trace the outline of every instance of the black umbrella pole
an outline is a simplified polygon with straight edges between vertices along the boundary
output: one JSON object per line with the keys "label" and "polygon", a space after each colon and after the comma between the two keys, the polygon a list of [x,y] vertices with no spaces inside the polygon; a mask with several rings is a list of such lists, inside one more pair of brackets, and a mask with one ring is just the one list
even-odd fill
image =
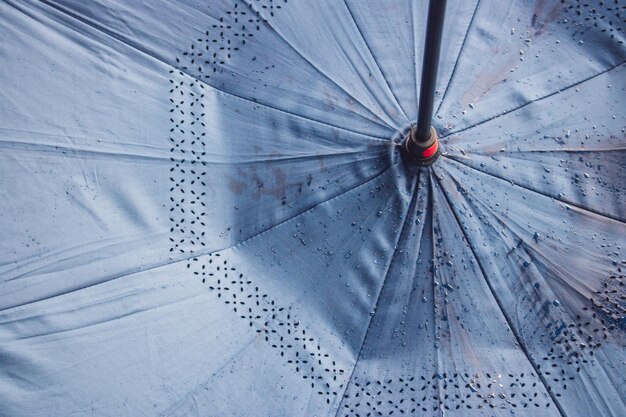
{"label": "black umbrella pole", "polygon": [[416,165],[430,165],[438,158],[439,154],[438,138],[435,130],[432,126],[433,110],[440,53],[446,5],[446,0],[430,0],[429,5],[425,44],[420,89],[417,126],[411,128],[403,144],[403,149],[408,161]]}

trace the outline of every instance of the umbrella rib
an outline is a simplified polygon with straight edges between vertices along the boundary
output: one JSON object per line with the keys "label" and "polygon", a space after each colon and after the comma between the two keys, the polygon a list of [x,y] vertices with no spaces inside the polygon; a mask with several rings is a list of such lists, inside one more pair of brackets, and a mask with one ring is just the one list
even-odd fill
{"label": "umbrella rib", "polygon": [[[270,23],[268,19],[263,19],[265,25],[273,31],[287,45],[299,56],[316,70],[321,75],[358,103],[372,115],[382,123],[382,124],[375,120],[367,119],[370,121],[385,127],[385,126],[396,132],[399,131],[398,128],[393,126],[383,119],[358,99],[351,94],[343,87],[307,58],[294,46]],[[260,15],[261,15],[260,11],[254,7],[254,6],[249,0],[240,0],[252,10]]]}
{"label": "umbrella rib", "polygon": [[[284,156],[278,157],[268,154],[266,158],[260,158],[238,161],[230,161],[226,162],[222,161],[202,159],[201,162],[209,163],[213,166],[226,165],[238,165],[238,166],[262,163],[266,164],[277,163],[284,163],[314,159],[328,158],[330,159],[334,158],[358,155],[371,154],[371,158],[364,158],[347,162],[348,164],[352,163],[378,159],[384,155],[384,145],[378,145],[372,150],[353,151],[343,152],[321,153],[310,153],[292,156]],[[192,161],[187,160],[185,163],[190,165]],[[179,162],[184,161],[184,158],[176,161]]]}
{"label": "umbrella rib", "polygon": [[[174,260],[168,259],[164,261],[155,262],[145,266],[136,266],[120,273],[109,276],[99,280],[81,285],[75,285],[74,287],[54,292],[45,297],[41,297],[18,304],[4,306],[0,307],[0,312],[4,313],[10,310],[41,302],[50,299],[63,296],[71,293],[111,282],[122,278],[172,265],[178,263],[183,262],[198,256],[197,252],[193,254]],[[13,277],[9,281],[29,276],[49,266],[45,265]],[[81,256],[82,254],[76,255]]]}
{"label": "umbrella rib", "polygon": [[[203,292],[194,295],[160,304],[143,308],[137,307],[128,307],[127,311],[118,314],[114,317],[105,318],[97,321],[79,324],[72,327],[60,329],[47,329],[36,334],[32,334],[23,336],[17,336],[11,339],[13,341],[20,341],[35,340],[42,338],[53,336],[58,337],[67,337],[76,332],[82,332],[88,329],[98,328],[103,325],[109,325],[118,320],[123,320],[127,318],[152,312],[162,308],[166,309],[179,303],[184,303],[204,296]],[[47,300],[47,298],[30,303],[22,304],[19,307]],[[58,295],[61,296],[73,293],[75,291],[71,291]],[[53,312],[48,314],[61,314],[64,312]],[[78,306],[75,311],[82,308],[82,306]],[[102,301],[103,304],[109,300],[107,299]],[[0,324],[5,324],[8,322],[4,322]],[[7,311],[1,311],[4,313]]]}
{"label": "umbrella rib", "polygon": [[[488,214],[493,217],[499,226],[506,230],[522,244],[521,250],[522,250],[531,258],[537,259],[541,262],[550,266],[554,269],[558,269],[558,265],[553,262],[550,257],[543,253],[540,249],[529,242],[522,236],[516,232],[510,224],[512,223],[521,226],[509,218],[509,223],[496,212],[490,209],[484,202],[477,198],[473,198],[474,206],[481,206],[483,212]],[[580,291],[574,287],[567,281],[560,277],[555,276],[554,280],[560,284],[567,287],[583,298],[584,300],[588,300]],[[447,170],[441,168],[450,174],[451,179],[457,186],[462,187],[462,185],[457,178]],[[495,227],[491,228],[496,232]]]}
{"label": "umbrella rib", "polygon": [[551,198],[565,204],[567,204],[585,212],[595,215],[623,224],[625,220],[614,217],[608,214],[605,214],[590,208],[583,207],[575,203],[553,196],[545,194],[537,190],[524,185],[488,172],[480,170],[464,162],[457,156],[445,155],[449,160],[460,164],[478,172],[506,182],[510,184],[512,181],[516,186],[548,198]]}
{"label": "umbrella rib", "polygon": [[[281,222],[269,228],[262,230],[240,242],[217,250],[212,249],[201,251],[188,252],[186,256],[173,260],[168,260],[164,262],[158,262],[136,270],[130,270],[109,278],[105,280],[92,283],[79,287],[74,288],[61,292],[55,293],[54,295],[44,298],[40,298],[24,303],[16,305],[12,305],[1,309],[0,311],[6,311],[6,310],[42,301],[47,299],[64,295],[68,293],[81,290],[89,287],[99,285],[114,280],[139,273],[182,262],[188,261],[194,258],[207,255],[213,253],[223,251],[242,244],[247,241],[304,213],[314,208],[343,194],[344,193],[340,193],[329,198],[293,215]],[[390,169],[388,166],[387,168],[375,176],[355,186],[352,190],[373,180],[382,175]],[[12,279],[21,277],[19,276]]]}
{"label": "umbrella rib", "polygon": [[237,358],[244,354],[249,347],[253,345],[257,340],[257,334],[255,333],[244,345],[226,359],[222,361],[222,364],[217,368],[213,370],[211,376],[207,379],[200,383],[189,391],[187,391],[185,397],[170,405],[162,415],[171,415],[185,405],[189,398],[199,391],[202,392],[203,389],[208,391],[208,386],[215,378],[222,371]]}
{"label": "umbrella rib", "polygon": [[[395,242],[393,252],[388,265],[387,266],[381,286],[376,297],[376,301],[374,307],[374,312],[378,311],[378,304],[386,282],[387,280],[390,269],[397,252],[398,244],[407,225],[407,221],[412,208],[416,202],[416,190],[418,182],[418,177],[414,181],[411,193],[411,205],[406,209],[404,217],[402,221],[402,227]],[[344,388],[341,392],[340,399],[337,410],[335,413],[334,417],[338,416],[340,411],[344,396],[353,377],[359,362],[360,357],[368,335],[373,319],[373,315],[370,315],[368,323],[353,367],[347,380]]]}
{"label": "umbrella rib", "polygon": [[186,72],[181,71],[186,75],[200,83],[212,89],[221,93],[255,105],[259,105],[278,112],[290,115],[297,118],[327,126],[336,129],[367,137],[367,138],[378,141],[388,141],[388,139],[382,137],[374,136],[331,124],[326,122],[295,113],[285,109],[278,108],[266,103],[263,103],[252,100],[228,91],[222,90],[203,81]]}
{"label": "umbrella rib", "polygon": [[147,163],[154,162],[162,162],[171,163],[169,155],[160,156],[158,155],[143,155],[135,153],[127,153],[111,151],[97,150],[91,150],[80,148],[74,148],[66,146],[18,141],[6,140],[0,140],[0,149],[18,150],[28,152],[41,152],[53,154],[60,153],[65,157],[80,156],[84,157],[103,158],[110,158],[127,162],[128,160],[137,162],[142,161]]}
{"label": "umbrella rib", "polygon": [[[626,151],[626,146],[623,147],[619,146],[614,148],[572,148],[550,149],[516,149],[506,150],[507,153],[515,154],[536,153],[552,153],[552,154],[561,152],[566,153],[585,153],[608,152],[617,152]],[[472,151],[473,154],[484,156],[491,156],[492,153],[487,152],[483,151]],[[523,160],[525,159],[519,158],[513,158]],[[452,158],[454,156],[446,155]]]}
{"label": "umbrella rib", "polygon": [[443,104],[449,90],[453,78],[456,74],[457,69],[462,53],[463,55],[465,45],[475,18],[477,14],[478,8],[481,0],[477,0],[475,8],[469,23],[462,43],[460,48],[451,73],[446,85],[445,89],[435,113],[436,116],[438,114]]}
{"label": "umbrella rib", "polygon": [[516,153],[555,153],[559,152],[572,153],[585,153],[608,152],[617,152],[626,151],[626,146],[622,147],[610,148],[600,148],[596,149],[582,148],[549,149],[533,150],[528,149],[526,150],[512,150],[507,152]]}
{"label": "umbrella rib", "polygon": [[[232,245],[221,248],[216,250],[212,249],[198,251],[188,252],[186,256],[173,260],[169,260],[165,262],[160,262],[150,265],[146,268],[141,268],[137,270],[131,270],[110,278],[105,281],[101,281],[77,288],[73,288],[69,290],[55,294],[52,297],[61,296],[67,293],[79,290],[106,282],[149,270],[182,262],[198,257],[222,251],[241,245],[250,240],[262,234],[307,212],[316,207],[342,195],[346,192],[359,187],[376,179],[388,171],[394,164],[389,166],[374,176],[356,185],[349,190],[333,195],[328,198],[313,205],[301,211],[270,227],[260,231],[245,239]],[[30,301],[22,304],[9,306],[9,308],[19,307],[44,300],[50,297],[47,297]],[[5,309],[0,310],[4,311]]]}
{"label": "umbrella rib", "polygon": [[322,201],[318,202],[307,208],[292,215],[281,221],[255,233],[241,241],[216,249],[211,249],[189,252],[189,256],[180,259],[173,262],[172,263],[183,261],[187,261],[194,258],[220,252],[237,247],[247,242],[252,239],[257,237],[309,211],[320,205],[325,203],[346,193],[370,182],[374,180],[387,172],[392,166],[397,164],[392,164],[377,174],[353,186],[349,189],[330,196]]}
{"label": "umbrella rib", "polygon": [[[416,2],[414,1],[410,1],[411,21],[412,42],[413,60],[413,73],[415,85],[416,87],[418,84],[418,67],[417,44],[417,40],[416,38],[417,34],[415,18],[415,13],[414,9]],[[413,88],[414,100],[414,107],[417,114],[419,105],[418,100],[418,95],[417,87]]]}
{"label": "umbrella rib", "polygon": [[[484,202],[479,199],[474,199],[473,202],[482,207],[483,213],[493,216],[497,223],[509,232],[523,243],[522,250],[531,258],[537,261],[544,266],[548,265],[553,268],[558,267],[554,262],[540,250],[527,242],[503,219],[494,211],[490,210],[488,206]],[[558,283],[558,284],[567,286],[581,301],[587,301],[589,300],[588,296],[585,296],[580,290],[573,287],[566,281],[559,277],[553,277]],[[461,186],[460,181],[448,172],[450,171],[443,169],[450,174],[451,180],[459,186]],[[606,376],[610,379],[611,373],[602,366]],[[546,280],[550,279],[550,276],[541,276]],[[468,200],[468,205],[471,206],[473,205]],[[573,319],[572,315],[567,313],[570,318]]]}
{"label": "umbrella rib", "polygon": [[[429,170],[429,186],[430,196],[429,200],[430,206],[430,232],[432,237],[431,242],[432,248],[431,246],[433,260],[436,258],[435,227],[435,221],[434,212],[435,208],[434,201],[435,196],[434,193],[434,185],[436,181],[432,179],[434,172],[433,170]],[[437,280],[435,275],[437,270],[436,266],[433,261],[432,285],[432,291],[431,295],[433,304],[436,303],[436,291],[434,283]],[[433,313],[433,338],[436,342],[438,336],[437,325],[437,316],[434,305],[432,309]],[[441,364],[441,357],[439,349],[435,349],[436,361],[436,374],[441,375],[440,371],[442,367]],[[441,400],[442,396],[442,390],[440,378],[437,378],[437,387],[438,399]],[[438,409],[440,416],[444,416],[440,406]]]}
{"label": "umbrella rib", "polygon": [[464,132],[468,130],[489,122],[517,111],[533,103],[541,101],[580,85],[584,83],[616,69],[625,64],[626,60],[624,60],[615,65],[595,74],[581,80],[575,83],[543,96],[529,101],[512,109],[503,112],[458,130],[446,133],[439,138],[441,139]]}
{"label": "umbrella rib", "polygon": [[[113,159],[117,161],[128,162],[158,163],[162,162],[171,164],[171,156],[145,155],[134,153],[124,153],[111,151],[97,150],[92,150],[45,144],[40,144],[18,141],[10,141],[0,140],[0,149],[17,150],[27,152],[41,152],[53,154],[62,154],[63,157],[80,157],[90,159]],[[202,159],[201,162],[209,163],[214,166],[223,165],[244,165],[248,164],[301,161],[323,157],[324,158],[332,158],[349,156],[372,153],[373,157],[350,162],[360,162],[377,159],[382,156],[381,150],[364,150],[362,151],[355,151],[324,153],[311,153],[287,157],[276,157],[269,154],[266,158],[227,162],[207,159]],[[185,160],[184,158],[175,160],[179,163],[191,166],[194,162],[191,160]]]}
{"label": "umbrella rib", "polygon": [[252,239],[257,237],[264,233],[281,225],[311,210],[320,205],[330,201],[342,195],[366,184],[385,174],[388,171],[397,163],[390,165],[374,176],[362,182],[355,185],[350,189],[340,192],[301,211],[283,220],[278,223],[256,233],[241,241],[229,246],[227,246],[218,250],[213,250],[207,253],[211,253],[218,252],[240,246]]}
{"label": "umbrella rib", "polygon": [[[522,340],[520,335],[517,330],[513,325],[512,319],[508,316],[504,309],[501,301],[494,290],[490,282],[487,278],[487,275],[482,263],[475,250],[468,235],[463,227],[459,227],[476,262],[481,272],[482,277],[488,288],[492,296],[501,312],[517,342],[542,384],[558,410],[561,416],[567,417],[556,397],[552,392],[547,382],[539,370],[537,366]],[[437,183],[439,186],[449,209],[451,211],[459,226],[463,224],[456,211],[452,209],[451,201],[439,179],[434,175]]]}
{"label": "umbrella rib", "polygon": [[347,2],[347,0],[343,0],[343,4],[344,4],[352,21],[365,45],[372,59],[383,79],[388,91],[397,107],[408,122],[410,120],[402,107],[399,102],[398,99],[393,90],[387,81],[387,79],[384,74],[381,67],[376,58],[373,52],[355,18],[354,15]]}
{"label": "umbrella rib", "polygon": [[[357,134],[365,136],[377,140],[388,140],[384,138],[372,136],[343,127],[333,125],[323,121],[315,119],[267,104],[251,100],[231,92],[225,91],[198,78],[192,74],[182,70],[169,63],[163,58],[142,47],[109,29],[103,26],[84,18],[76,13],[69,10],[48,0],[39,0],[39,2],[111,38],[130,48],[147,56],[164,65],[182,73],[197,81],[197,82],[214,90],[233,97],[283,113],[288,114],[301,119]],[[395,129],[388,125],[383,125],[368,118],[363,115],[350,111],[357,116],[386,128]]]}

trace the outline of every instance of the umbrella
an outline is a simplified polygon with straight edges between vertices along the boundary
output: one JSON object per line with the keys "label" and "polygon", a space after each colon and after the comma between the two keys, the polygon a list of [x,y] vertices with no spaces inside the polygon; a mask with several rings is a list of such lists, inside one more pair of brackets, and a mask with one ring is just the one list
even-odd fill
{"label": "umbrella", "polygon": [[[625,141],[624,6],[621,1],[474,1],[426,2],[403,0],[373,1],[223,0],[207,2],[84,2],[75,0],[7,1],[0,4],[1,34],[1,213],[0,414],[10,416],[140,416],[449,415],[626,416],[624,347]],[[427,31],[432,42],[424,49]]]}

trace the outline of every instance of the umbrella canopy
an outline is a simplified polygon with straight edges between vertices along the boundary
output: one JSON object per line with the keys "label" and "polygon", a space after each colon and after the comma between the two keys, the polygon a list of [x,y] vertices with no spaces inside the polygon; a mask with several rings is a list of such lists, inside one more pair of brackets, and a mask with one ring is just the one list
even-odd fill
{"label": "umbrella canopy", "polygon": [[626,244],[624,5],[622,1],[448,1],[434,118],[443,157],[427,168],[404,164],[398,146],[416,118],[428,4],[419,0],[341,1],[258,0],[85,2],[77,0],[7,1],[0,4],[1,35],[0,54],[0,181],[1,187],[0,416],[228,416],[443,415],[626,416],[624,248]]}

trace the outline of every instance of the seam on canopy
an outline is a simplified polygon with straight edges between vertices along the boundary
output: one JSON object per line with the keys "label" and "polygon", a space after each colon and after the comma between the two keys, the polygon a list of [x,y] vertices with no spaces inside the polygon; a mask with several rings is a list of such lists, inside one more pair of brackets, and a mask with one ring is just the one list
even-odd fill
{"label": "seam on canopy", "polygon": [[594,210],[592,209],[583,207],[575,203],[561,199],[555,196],[548,195],[534,189],[518,183],[488,172],[480,170],[460,160],[456,157],[449,156],[445,156],[449,161],[458,163],[482,174],[487,175],[510,184],[511,182],[515,185],[544,197],[553,199],[562,203],[570,205],[584,212],[605,218],[605,219],[617,222],[623,225],[626,221]]}
{"label": "seam on canopy", "polygon": [[[91,21],[75,13],[47,0],[37,0],[41,3],[113,39],[130,48],[139,52],[172,69],[182,73],[213,90],[238,99],[268,108],[281,113],[286,113],[301,119],[342,130],[361,135],[377,140],[386,140],[388,139],[369,135],[349,129],[331,124],[299,114],[291,112],[288,110],[272,106],[267,103],[256,102],[231,92],[226,91],[209,84],[187,72],[182,71],[166,61],[164,58],[159,56],[105,27]],[[362,118],[372,123],[380,124],[360,114],[352,112],[357,116]],[[386,128],[392,128],[389,126],[380,125]]]}
{"label": "seam on canopy", "polygon": [[[415,178],[411,193],[411,202],[409,206],[406,210],[404,218],[402,222],[402,226],[394,245],[394,250],[390,258],[389,263],[386,269],[382,283],[378,292],[374,306],[374,312],[378,311],[378,304],[386,282],[387,282],[388,275],[397,252],[398,244],[405,230],[410,214],[416,203],[417,189],[419,178]],[[333,416],[337,417],[341,410],[341,406],[346,391],[351,382],[358,365],[362,350],[365,344],[374,316],[370,315],[369,321],[367,326],[353,366],[349,376],[346,380],[345,386],[338,397],[339,397],[339,403],[337,407],[337,410]]]}
{"label": "seam on canopy", "polygon": [[[17,141],[8,141],[0,140],[0,152],[2,149],[17,150],[31,152],[44,152],[54,154],[61,153],[63,157],[82,156],[86,158],[91,157],[96,157],[111,158],[117,161],[124,162],[135,162],[138,160],[143,160],[147,162],[166,162],[170,165],[172,161],[170,156],[155,156],[127,153],[93,150],[45,144],[40,144]],[[378,145],[374,149],[359,151],[338,152],[324,153],[311,153],[287,157],[278,157],[272,156],[265,159],[253,159],[238,161],[221,161],[206,159],[200,161],[214,166],[237,165],[243,165],[259,163],[266,163],[298,161],[323,157],[332,158],[363,154],[370,154],[375,156],[368,158],[350,162],[360,162],[371,159],[376,159],[384,155],[384,150],[383,145]],[[192,161],[187,160],[182,163],[192,166]],[[180,163],[183,160],[176,160]]]}
{"label": "seam on canopy", "polygon": [[[284,35],[280,32],[270,23],[268,19],[264,19],[265,25],[271,29],[287,45],[303,59],[308,63],[321,75],[357,102],[373,116],[385,124],[384,125],[374,120],[370,120],[370,122],[385,126],[394,131],[398,131],[397,127],[392,126],[389,122],[394,122],[384,120],[371,109],[351,94],[341,85],[330,77],[311,61],[284,37]],[[260,11],[254,7],[252,3],[247,0],[240,0],[252,10],[261,15]]]}
{"label": "seam on canopy", "polygon": [[342,0],[348,13],[367,49],[376,67],[381,75],[385,85],[397,108],[407,121],[411,121],[410,120],[400,104],[393,90],[389,84],[373,52],[355,18],[354,15],[347,2],[347,0]]}
{"label": "seam on canopy", "polygon": [[[541,264],[545,266],[550,266],[552,270],[558,270],[559,266],[555,263],[544,253],[537,247],[526,240],[510,226],[513,224],[519,227],[524,227],[511,219],[506,220],[495,211],[490,209],[481,199],[475,196],[467,205],[476,207],[477,210],[481,210],[486,215],[491,216],[495,221],[489,223],[494,233],[498,233],[493,226],[497,224],[512,235],[512,237],[516,238],[521,246],[516,248],[523,250],[531,259],[536,260]],[[552,279],[564,287],[568,288],[579,296],[581,300],[587,301],[588,297],[575,288],[567,281],[555,274]],[[462,185],[455,176],[454,174],[447,170],[442,168],[449,176],[451,181],[455,183],[457,186],[462,187]],[[545,276],[542,277],[547,281]]]}
{"label": "seam on canopy", "polygon": [[[432,237],[431,241],[432,261],[433,263],[432,268],[431,281],[432,291],[430,295],[433,303],[432,309],[433,315],[433,339],[436,343],[438,335],[437,324],[437,313],[435,309],[435,305],[437,297],[436,290],[434,283],[437,279],[436,274],[437,267],[434,261],[436,259],[437,253],[435,233],[435,195],[434,188],[437,183],[434,178],[434,170],[430,169],[428,179],[430,199],[429,199],[430,233]],[[441,361],[440,349],[436,348],[435,351],[436,364],[435,375],[441,375],[442,364]],[[437,397],[441,402],[443,392],[442,391],[441,380],[437,376]],[[438,415],[442,417],[444,416],[441,403],[437,406]]]}
{"label": "seam on canopy", "polygon": [[215,253],[239,247],[251,240],[285,223],[321,205],[346,194],[370,182],[383,175],[388,171],[396,164],[392,164],[374,176],[360,183],[355,185],[351,188],[330,197],[288,218],[249,237],[233,245],[225,247],[225,248],[208,252],[211,253]]}
{"label": "seam on canopy", "polygon": [[[134,268],[118,274],[108,277],[104,279],[89,283],[86,285],[78,285],[62,291],[58,291],[45,297],[41,297],[24,303],[11,305],[0,309],[0,313],[5,313],[10,310],[32,304],[65,295],[76,291],[80,291],[85,289],[110,282],[118,279],[152,270],[186,261],[197,256],[197,253],[192,256],[182,258],[174,260],[169,259],[151,264],[144,267]],[[19,279],[21,275],[12,279]],[[31,272],[36,272],[36,270]]]}
{"label": "seam on canopy", "polygon": [[[543,385],[545,390],[548,394],[562,417],[567,417],[564,411],[549,387],[546,380],[539,371],[534,361],[529,353],[518,332],[515,327],[513,327],[511,318],[506,313],[501,302],[488,279],[484,268],[479,257],[477,255],[468,235],[463,227],[459,227],[475,260],[480,270],[483,279],[487,286],[503,317],[506,321],[508,326],[525,356]],[[456,212],[452,208],[451,202],[445,188],[433,171],[433,174],[442,193],[449,210],[451,211],[459,226],[462,225],[461,220]]]}
{"label": "seam on canopy", "polygon": [[[506,153],[512,154],[539,153],[548,153],[552,154],[559,153],[585,153],[608,152],[617,152],[626,151],[626,145],[625,147],[607,148],[573,148],[551,149],[506,149]],[[479,149],[478,151],[473,149],[470,154],[473,154],[487,157],[493,154]],[[457,155],[452,155],[448,154],[448,158],[456,159]],[[511,156],[506,156],[515,159],[523,160],[520,158],[515,158]]]}
{"label": "seam on canopy", "polygon": [[[484,215],[492,216],[496,223],[510,232],[512,236],[519,240],[522,245],[521,249],[527,256],[535,261],[544,268],[548,270],[555,271],[561,270],[561,273],[565,272],[567,274],[572,272],[566,270],[564,271],[545,254],[532,244],[525,241],[500,215],[493,211],[480,199],[475,198],[470,201],[466,199],[469,208],[473,206],[478,210],[478,214],[482,213]],[[580,290],[573,287],[566,281],[557,276],[553,271],[549,276],[543,274],[538,269],[537,272],[545,282],[556,281],[558,285],[561,285],[574,292],[575,296],[582,301],[589,301],[589,296],[582,293]],[[448,174],[451,181],[458,186],[462,186],[456,176],[444,168],[441,169]],[[605,368],[604,362],[600,361],[599,364],[606,378],[611,379],[612,373]],[[569,320],[573,322],[576,316],[573,312],[566,310],[565,315]],[[496,234],[499,234],[493,227],[495,223],[489,221],[489,225]],[[582,378],[581,382],[587,389],[591,389]],[[517,226],[522,227],[520,224],[514,222]],[[573,280],[577,278],[572,275]]]}
{"label": "seam on canopy", "polygon": [[413,68],[414,82],[415,84],[413,89],[415,110],[417,116],[419,105],[418,91],[419,85],[418,76],[419,72],[417,48],[417,34],[416,13],[415,9],[417,1],[410,1],[411,21],[412,42],[413,60]]}
{"label": "seam on canopy", "polygon": [[503,112],[458,130],[446,133],[439,138],[442,139],[461,133],[504,116],[519,110],[533,103],[546,99],[575,87],[602,75],[618,68],[626,63],[626,59],[609,68],[585,78],[577,82],[547,94],[543,96],[529,101],[512,109]]}
{"label": "seam on canopy", "polygon": [[[139,273],[182,262],[186,262],[192,259],[223,251],[240,245],[294,218],[316,207],[344,194],[345,192],[330,197],[308,208],[293,215],[279,223],[257,233],[238,243],[216,250],[196,251],[178,259],[173,260],[169,259],[165,261],[152,264],[144,268],[128,271],[109,278],[105,280],[101,280],[90,284],[73,288],[66,291],[58,292],[48,297],[36,299],[25,303],[10,306],[1,310],[0,312],[5,312],[8,310],[38,302],[51,298],[64,295],[71,292],[80,290],[105,283],[114,280]],[[367,183],[379,177],[389,170],[392,166],[389,166],[380,173],[353,187],[351,190]],[[12,278],[14,279],[20,278],[19,276]]]}
{"label": "seam on canopy", "polygon": [[201,390],[208,390],[207,386],[213,381],[217,374],[223,371],[228,365],[232,364],[232,361],[246,353],[249,347],[253,345],[257,340],[257,333],[255,333],[241,348],[224,360],[222,365],[218,366],[212,373],[210,377],[202,382],[198,383],[192,390],[188,391],[184,397],[178,401],[172,404],[163,412],[158,415],[163,416],[169,416],[181,409],[186,404],[189,399],[193,397],[196,392],[201,392]]}
{"label": "seam on canopy", "polygon": [[477,13],[480,2],[480,0],[477,1],[475,8],[469,23],[467,29],[452,70],[449,78],[440,101],[434,114],[437,115],[439,112],[443,104],[447,94],[453,78],[456,74],[458,64],[464,51],[464,48]]}

